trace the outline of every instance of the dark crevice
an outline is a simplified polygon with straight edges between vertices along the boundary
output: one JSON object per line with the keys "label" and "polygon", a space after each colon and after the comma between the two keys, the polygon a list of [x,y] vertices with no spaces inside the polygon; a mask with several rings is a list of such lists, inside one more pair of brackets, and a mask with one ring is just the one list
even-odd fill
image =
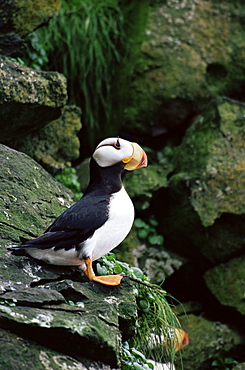
{"label": "dark crevice", "polygon": [[87,337],[82,337],[77,333],[61,327],[59,328],[46,328],[33,325],[34,326],[14,322],[8,319],[0,319],[0,327],[26,339],[30,339],[37,343],[56,351],[63,353],[74,358],[79,361],[81,361],[85,358],[96,361],[101,361],[105,364],[108,364],[114,368],[118,368],[117,360],[113,348],[105,347],[100,343],[96,343],[91,339]]}

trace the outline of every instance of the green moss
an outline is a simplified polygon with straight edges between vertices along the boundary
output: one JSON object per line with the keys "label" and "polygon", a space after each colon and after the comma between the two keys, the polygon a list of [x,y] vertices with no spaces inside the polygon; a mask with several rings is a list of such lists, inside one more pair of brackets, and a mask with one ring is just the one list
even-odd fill
{"label": "green moss", "polygon": [[[150,0],[141,0],[140,2],[123,0],[121,6],[122,12],[125,19],[125,30],[129,43],[127,56],[119,66],[118,65],[116,76],[112,84],[114,108],[112,111],[112,120],[114,128],[120,128],[126,120],[132,122],[136,119],[137,123],[138,108],[130,105],[129,101],[134,98],[135,93],[133,88],[131,89],[129,94],[129,87],[131,82],[132,74],[135,69],[135,65],[139,64],[143,67],[145,63],[141,53],[141,45],[144,39],[147,22],[149,14],[149,10]],[[140,99],[137,103],[141,104]],[[130,120],[126,118],[130,116]],[[127,128],[130,132],[130,127]]]}
{"label": "green moss", "polygon": [[[165,118],[165,104],[173,103],[177,100],[183,99],[187,102],[195,101],[195,105],[192,109],[200,111],[204,101],[216,96],[229,94],[243,84],[244,80],[243,68],[245,55],[242,18],[237,14],[244,14],[244,5],[238,2],[235,12],[232,5],[224,2],[201,1],[198,5],[186,3],[180,6],[175,2],[170,2],[166,4],[162,2],[152,2],[150,8],[145,1],[143,6],[148,7],[145,13],[144,22],[136,23],[140,19],[136,17],[135,28],[144,25],[145,29],[141,33],[141,38],[136,38],[141,44],[134,44],[126,63],[127,67],[122,73],[123,78],[127,80],[124,103],[124,129],[132,132],[136,130],[150,134],[152,125],[159,124],[159,114]],[[172,118],[166,111],[166,119],[169,126]]]}
{"label": "green moss", "polygon": [[[190,370],[203,368],[204,369],[211,369],[210,364],[212,360],[216,359],[218,354],[223,357],[238,343],[241,341],[238,333],[233,329],[219,322],[210,321],[200,316],[190,315],[186,316],[183,316],[180,321],[183,328],[188,334],[190,339],[190,344],[183,351],[181,355],[185,370]],[[192,345],[193,342],[196,345]],[[178,366],[177,362],[175,366]]]}
{"label": "green moss", "polygon": [[17,242],[20,236],[32,237],[37,236],[46,229],[49,224],[69,205],[73,202],[71,195],[68,195],[69,191],[51,177],[45,170],[29,157],[25,154],[16,152],[2,145],[0,149],[1,166],[0,171],[1,185],[2,191],[0,201],[0,207],[2,211],[0,214],[0,222],[4,225],[1,229],[1,237],[4,239],[10,239]]}
{"label": "green moss", "polygon": [[147,167],[147,169],[143,169],[139,171],[135,171],[131,173],[126,173],[123,180],[128,193],[134,200],[137,209],[140,210],[148,208],[150,199],[152,198],[154,192],[158,190],[159,188],[167,186],[167,178],[168,170],[157,164],[152,164]]}
{"label": "green moss", "polygon": [[81,109],[75,106],[65,106],[62,110],[61,117],[54,121],[50,122],[46,125],[38,130],[37,130],[26,135],[24,139],[21,137],[14,138],[11,142],[11,146],[29,155],[39,163],[47,170],[51,173],[55,174],[66,167],[71,165],[71,161],[77,159],[79,155],[80,142],[77,135],[81,128]]}
{"label": "green moss", "polygon": [[217,217],[224,213],[243,214],[245,210],[243,203],[244,176],[245,164],[244,159],[245,147],[243,137],[243,133],[245,106],[230,100],[219,100],[208,107],[207,113],[200,117],[187,131],[184,140],[175,153],[173,162],[178,173],[171,178],[172,185],[176,184],[180,181],[189,181],[191,188],[191,203],[205,226],[212,225]]}
{"label": "green moss", "polygon": [[238,311],[245,316],[245,303],[243,298],[244,296],[244,283],[245,263],[245,259],[243,256],[231,260],[225,264],[221,264],[206,272],[205,276],[205,280],[209,289],[210,289],[214,296],[219,300],[221,304],[232,307]]}
{"label": "green moss", "polygon": [[[60,7],[61,2],[60,0],[44,1],[43,0],[35,1],[35,7],[33,0],[15,0],[13,9],[12,10],[12,18],[13,28],[20,36],[24,36],[31,32],[45,23],[47,23],[58,14],[58,11]],[[11,1],[12,5],[14,3]]]}
{"label": "green moss", "polygon": [[76,360],[72,360],[68,357],[62,354],[41,346],[29,340],[26,340],[16,335],[2,329],[0,329],[0,369],[11,370],[16,369],[20,370],[24,370],[28,368],[32,368],[36,370],[44,370],[44,363],[51,365],[53,370],[57,370],[61,368],[60,367],[57,360],[61,360],[69,366],[77,364]]}

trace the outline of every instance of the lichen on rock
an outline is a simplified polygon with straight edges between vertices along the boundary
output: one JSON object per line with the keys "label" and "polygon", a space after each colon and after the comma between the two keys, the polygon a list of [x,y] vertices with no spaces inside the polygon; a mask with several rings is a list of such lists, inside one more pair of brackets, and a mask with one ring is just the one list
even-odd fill
{"label": "lichen on rock", "polygon": [[244,300],[245,282],[244,276],[245,266],[245,256],[241,256],[230,260],[227,263],[221,264],[207,271],[204,276],[207,285],[210,290],[219,302],[223,305],[227,306],[232,307],[243,315],[245,315],[245,304]]}
{"label": "lichen on rock", "polygon": [[211,261],[221,261],[243,248],[244,244],[243,222],[245,215],[245,209],[243,200],[245,183],[244,178],[245,169],[244,154],[245,150],[244,139],[244,122],[245,107],[243,103],[224,98],[215,101],[207,107],[206,111],[189,127],[180,146],[176,148],[173,160],[174,170],[169,179],[169,191],[173,200],[172,207],[168,208],[166,217],[164,221],[166,234],[175,238],[175,245],[184,248],[183,239],[190,245],[190,251],[197,249]]}
{"label": "lichen on rock", "polygon": [[8,0],[1,1],[0,14],[1,21],[0,24],[0,33],[5,33],[14,32],[22,37],[33,31],[37,28],[45,24],[48,24],[49,21],[57,15],[61,2],[60,0],[40,0],[14,0],[16,1]]}
{"label": "lichen on rock", "polygon": [[[134,18],[134,27],[138,29],[137,38],[134,33],[132,37],[134,44],[123,70],[124,81],[126,81],[125,104],[123,113],[125,122],[125,128],[133,132],[140,132],[149,134],[157,128],[167,131],[187,123],[190,119],[200,112],[208,99],[217,96],[229,95],[236,89],[242,88],[244,81],[243,65],[245,56],[244,51],[243,21],[240,15],[244,13],[244,4],[238,1],[232,4],[226,1],[188,1],[169,1],[163,2],[157,1],[147,7],[147,2],[141,2],[139,9],[144,8],[146,12],[139,12]],[[143,21],[145,26],[144,30],[141,29]],[[128,93],[130,85],[130,95]]]}
{"label": "lichen on rock", "polygon": [[39,163],[50,173],[55,174],[71,164],[71,162],[79,157],[80,153],[80,142],[77,135],[81,128],[81,111],[79,107],[75,106],[70,106],[66,105],[61,111],[61,115],[57,120],[50,122],[43,127],[31,132],[24,137],[26,138],[14,138],[10,141],[12,147],[27,154]]}
{"label": "lichen on rock", "polygon": [[65,105],[67,100],[66,81],[64,76],[57,72],[48,72],[36,71],[17,63],[0,58],[0,116],[1,138],[1,143],[9,144],[14,137],[25,137],[27,131],[31,131],[43,126],[49,122],[59,117],[61,113],[61,108]]}
{"label": "lichen on rock", "polygon": [[182,360],[184,364],[184,368],[187,370],[200,369],[210,369],[210,362],[213,358],[217,358],[218,353],[222,358],[232,349],[239,345],[243,340],[241,335],[237,331],[225,324],[218,322],[210,321],[200,316],[190,315],[181,318],[181,326],[189,333],[190,340],[190,344],[182,354]]}
{"label": "lichen on rock", "polygon": [[[0,283],[0,335],[9,330],[13,333],[5,336],[12,341],[6,345],[3,354],[7,354],[18,335],[24,347],[30,342],[30,346],[34,352],[34,359],[37,370],[43,363],[52,363],[55,356],[62,357],[67,365],[74,362],[75,369],[87,369],[93,363],[96,369],[120,368],[122,334],[126,340],[134,334],[137,314],[136,304],[131,284],[126,278],[119,287],[109,287],[86,281],[86,277],[82,273],[71,267],[46,265],[35,261],[27,256],[14,256],[7,250],[6,246],[18,243],[20,236],[31,238],[40,235],[55,218],[73,202],[71,191],[65,188],[32,159],[25,154],[18,152],[0,144],[0,179],[2,191],[0,201],[0,258],[1,262]],[[35,346],[32,340],[40,344]],[[38,356],[37,349],[41,351]],[[25,353],[21,357],[25,359]]]}
{"label": "lichen on rock", "polygon": [[244,157],[245,152],[244,135],[245,119],[244,121],[245,105],[241,103],[227,99],[219,99],[207,108],[207,113],[199,117],[187,131],[184,139],[175,156],[174,161],[180,177],[188,179],[189,177],[191,192],[191,202],[195,210],[198,214],[204,226],[211,226],[223,213],[244,214],[245,210],[244,202],[242,202],[243,197],[245,164]]}
{"label": "lichen on rock", "polygon": [[73,203],[72,193],[55,180],[44,169],[28,156],[24,154],[11,149],[3,145],[0,145],[0,158],[1,164],[0,169],[1,177],[1,191],[0,207],[2,211],[0,215],[1,233],[1,239],[5,239],[14,242],[19,242],[19,236],[30,238],[36,237],[47,228],[60,213]]}

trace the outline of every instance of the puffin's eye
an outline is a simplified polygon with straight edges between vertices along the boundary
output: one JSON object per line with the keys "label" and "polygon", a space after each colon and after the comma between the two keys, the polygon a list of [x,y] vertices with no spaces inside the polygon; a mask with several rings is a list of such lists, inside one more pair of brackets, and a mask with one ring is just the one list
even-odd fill
{"label": "puffin's eye", "polygon": [[119,136],[117,140],[117,141],[114,145],[114,146],[116,149],[120,149],[121,147],[119,140]]}

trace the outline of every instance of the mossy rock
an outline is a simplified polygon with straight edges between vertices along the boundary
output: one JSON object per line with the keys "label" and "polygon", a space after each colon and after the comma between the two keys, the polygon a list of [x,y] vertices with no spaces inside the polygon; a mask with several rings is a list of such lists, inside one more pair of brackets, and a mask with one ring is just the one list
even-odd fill
{"label": "mossy rock", "polygon": [[[207,108],[207,113],[201,116],[187,131],[184,139],[181,145],[178,149],[173,160],[175,167],[178,172],[177,177],[190,181],[191,195],[191,202],[193,207],[198,214],[202,223],[205,227],[214,225],[215,220],[225,213],[228,213],[240,215],[245,213],[245,206],[243,200],[243,196],[245,184],[244,178],[245,168],[244,154],[245,152],[245,146],[243,138],[243,133],[245,125],[245,104],[227,99],[221,99]],[[173,177],[171,181],[179,181]]]}
{"label": "mossy rock", "polygon": [[[53,221],[64,210],[73,203],[71,192],[59,183],[30,157],[0,144],[0,177],[2,193],[0,201],[0,259],[2,268],[0,274],[0,336],[5,334],[9,341],[0,355],[10,356],[11,349],[15,346],[17,335],[23,350],[18,358],[5,358],[3,364],[7,361],[9,365],[1,369],[13,367],[26,369],[31,357],[26,353],[27,347],[33,352],[33,363],[38,370],[43,365],[63,362],[66,367],[71,366],[75,369],[88,369],[93,365],[95,369],[120,368],[122,336],[126,340],[134,335],[137,309],[131,283],[125,277],[119,287],[110,287],[88,281],[84,274],[71,267],[47,265],[43,263],[39,263],[26,256],[14,256],[7,250],[6,246],[18,243],[20,236],[31,238],[40,235]],[[58,368],[53,365],[52,369]],[[2,364],[0,360],[0,369]]]}
{"label": "mossy rock", "polygon": [[154,193],[161,188],[167,187],[167,178],[168,170],[160,165],[155,163],[156,164],[151,164],[145,169],[136,170],[136,171],[128,173],[125,171],[123,179],[123,182],[127,191],[130,196],[134,201],[137,210],[141,211],[149,207],[149,204]]}
{"label": "mossy rock", "polygon": [[92,367],[95,370],[111,370],[111,366],[100,363],[92,362],[92,363],[85,360],[82,363],[73,358],[68,355],[63,354],[47,348],[47,347],[39,345],[33,341],[22,338],[21,337],[6,330],[0,329],[0,370],[10,370],[17,369],[26,370],[30,369],[41,370],[46,369],[59,370],[65,366],[69,369],[78,370],[88,370]]}
{"label": "mossy rock", "polygon": [[19,242],[19,236],[29,238],[36,237],[42,233],[54,220],[54,219],[73,203],[72,193],[58,182],[31,158],[24,154],[11,149],[3,145],[0,145],[0,158],[1,164],[0,168],[1,188],[2,190],[0,203],[1,213],[1,238],[14,242]]}
{"label": "mossy rock", "polygon": [[11,33],[16,33],[22,37],[33,31],[39,27],[43,26],[44,24],[48,24],[50,20],[56,16],[60,7],[61,1],[59,0],[15,0],[14,2],[11,0],[5,0],[1,1],[0,18],[1,19],[0,26],[0,33],[6,34]]}
{"label": "mossy rock", "polygon": [[39,163],[50,173],[55,174],[71,164],[71,162],[79,157],[80,153],[80,142],[77,135],[82,126],[81,121],[81,109],[76,106],[65,106],[61,111],[61,116],[56,120],[49,123],[43,127],[28,134],[23,138],[14,138],[10,141],[12,147],[27,154]]}
{"label": "mossy rock", "polygon": [[232,307],[243,315],[245,315],[245,307],[244,296],[245,282],[244,278],[245,274],[245,256],[241,256],[233,259],[227,262],[228,263],[221,264],[207,271],[204,276],[207,285],[210,290],[219,302],[223,305],[227,306]]}
{"label": "mossy rock", "polygon": [[[210,370],[212,361],[213,361],[219,357],[229,357],[230,352],[243,342],[241,335],[232,328],[225,324],[218,322],[208,320],[202,317],[199,317],[192,314],[181,318],[181,322],[182,328],[189,334],[189,344],[181,353],[181,361],[183,361],[184,367],[185,370]],[[176,369],[181,369],[181,365],[179,364]]]}
{"label": "mossy rock", "polygon": [[[139,132],[150,135],[157,128],[168,130],[187,123],[190,119],[200,112],[210,98],[216,96],[229,95],[240,89],[243,90],[244,82],[243,66],[245,59],[244,47],[245,43],[243,35],[244,29],[244,4],[239,1],[230,2],[224,1],[215,2],[202,0],[197,3],[192,1],[178,2],[142,1],[134,6],[130,3],[126,9],[127,19],[131,20],[129,30],[131,45],[130,53],[121,72],[122,80],[118,94],[120,94],[124,104],[122,112],[124,125],[124,129],[133,133]],[[115,120],[118,119],[118,108],[115,113]]]}
{"label": "mossy rock", "polygon": [[182,143],[176,150],[173,160],[174,172],[169,181],[169,200],[171,204],[166,212],[165,227],[166,234],[173,236],[182,250],[187,242],[212,261],[221,261],[230,256],[244,246],[243,233],[243,223],[245,219],[244,191],[245,183],[245,163],[244,159],[245,147],[243,138],[245,122],[244,118],[245,112],[245,105],[241,103],[227,99],[218,99],[209,106],[204,114],[197,119],[187,131]]}
{"label": "mossy rock", "polygon": [[49,122],[58,118],[61,114],[61,108],[65,105],[67,100],[66,79],[63,75],[57,72],[48,72],[36,71],[14,62],[6,60],[0,57],[0,62],[1,66],[0,73],[0,112],[1,142],[7,145],[11,144],[12,139],[21,138],[25,138],[27,133],[44,126]]}

